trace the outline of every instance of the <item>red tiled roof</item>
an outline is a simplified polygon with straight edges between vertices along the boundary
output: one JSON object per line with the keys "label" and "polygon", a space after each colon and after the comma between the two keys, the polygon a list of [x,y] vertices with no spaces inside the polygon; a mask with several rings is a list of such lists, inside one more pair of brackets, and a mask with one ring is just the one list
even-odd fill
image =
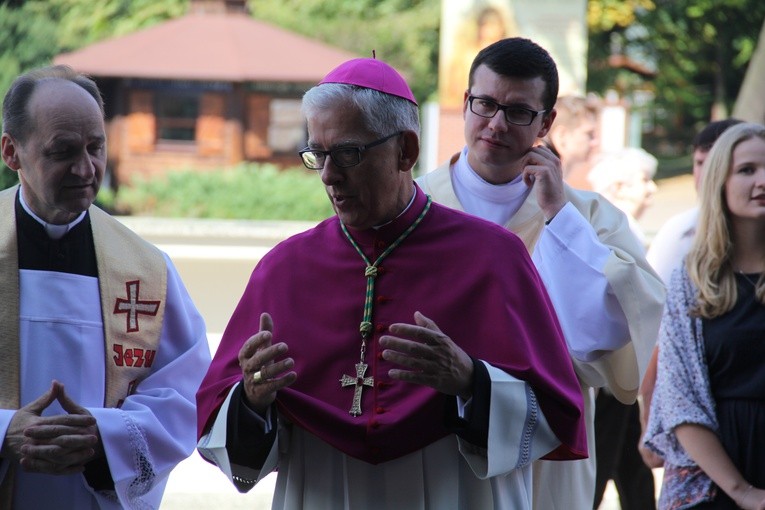
{"label": "red tiled roof", "polygon": [[121,77],[221,81],[313,82],[317,82],[339,63],[358,56],[252,18],[245,14],[197,14],[193,13],[128,35],[96,43],[74,52],[61,54],[54,58],[54,64],[67,64],[79,72],[98,77]]}

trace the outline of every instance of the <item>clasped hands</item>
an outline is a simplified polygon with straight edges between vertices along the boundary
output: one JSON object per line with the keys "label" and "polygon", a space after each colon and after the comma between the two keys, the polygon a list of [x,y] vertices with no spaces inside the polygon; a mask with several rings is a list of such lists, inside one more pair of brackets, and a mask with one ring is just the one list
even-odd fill
{"label": "clasped hands", "polygon": [[[451,395],[457,395],[466,400],[472,395],[473,364],[471,358],[429,319],[417,311],[414,315],[414,324],[396,323],[389,326],[389,334],[382,336],[379,340],[383,358],[399,366],[388,371],[388,375],[393,379],[431,387],[440,392]],[[289,352],[286,342],[273,343],[273,323],[269,314],[263,313],[260,318],[260,331],[245,342],[238,354],[238,361],[243,374],[244,390],[251,408],[262,415],[275,399],[277,391],[294,383],[298,375],[293,369],[294,359],[284,356]],[[349,345],[348,350],[355,352],[359,345]]]}
{"label": "clasped hands", "polygon": [[[103,447],[101,443],[96,420],[87,410],[76,403],[65,392],[64,385],[57,381],[53,381],[51,388],[37,399],[16,411],[12,418],[2,445],[2,456],[18,462],[24,471],[57,475],[68,475],[83,472],[85,464],[103,455]],[[67,414],[40,416],[54,401],[58,401]]]}

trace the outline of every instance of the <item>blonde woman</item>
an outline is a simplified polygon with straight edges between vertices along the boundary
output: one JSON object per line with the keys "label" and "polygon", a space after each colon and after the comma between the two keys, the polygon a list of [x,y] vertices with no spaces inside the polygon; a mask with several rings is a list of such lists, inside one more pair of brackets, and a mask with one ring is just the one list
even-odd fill
{"label": "blonde woman", "polygon": [[672,274],[659,339],[658,378],[652,402],[645,444],[665,458],[664,482],[659,502],[659,509],[765,509],[765,363],[765,230],[765,126],[747,123],[729,128],[715,143],[706,162],[701,190],[701,206],[697,236],[684,264]]}

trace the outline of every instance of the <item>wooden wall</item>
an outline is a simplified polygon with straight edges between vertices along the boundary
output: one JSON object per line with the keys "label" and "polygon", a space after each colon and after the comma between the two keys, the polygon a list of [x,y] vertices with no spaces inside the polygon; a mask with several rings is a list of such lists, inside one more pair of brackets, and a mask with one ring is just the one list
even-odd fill
{"label": "wooden wall", "polygon": [[119,185],[128,184],[133,175],[152,176],[161,175],[170,170],[194,168],[200,171],[211,171],[246,161],[271,162],[282,167],[300,165],[298,154],[276,154],[268,145],[269,107],[272,96],[258,92],[244,92],[240,89],[229,92],[205,91],[200,94],[194,142],[179,142],[158,140],[157,118],[155,111],[155,91],[146,89],[121,87],[122,98],[118,103],[124,105],[121,112],[117,112],[107,120],[108,127],[110,164]]}

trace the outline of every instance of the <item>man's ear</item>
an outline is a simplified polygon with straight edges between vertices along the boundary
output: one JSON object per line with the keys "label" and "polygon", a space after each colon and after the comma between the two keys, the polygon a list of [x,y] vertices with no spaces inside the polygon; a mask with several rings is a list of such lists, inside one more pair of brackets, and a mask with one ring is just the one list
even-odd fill
{"label": "man's ear", "polygon": [[542,125],[538,134],[537,133],[537,138],[542,138],[549,132],[554,121],[557,115],[557,111],[553,108],[548,114],[544,114]]}
{"label": "man's ear", "polygon": [[566,128],[562,125],[558,125],[555,130],[550,129],[547,133],[547,138],[555,148],[557,152],[562,153],[561,149],[565,149],[567,138]]}
{"label": "man's ear", "polygon": [[402,133],[401,138],[399,158],[399,170],[405,172],[410,171],[414,166],[419,156],[420,147],[419,144],[419,137],[414,131],[408,130]]}
{"label": "man's ear", "polygon": [[3,133],[0,139],[0,153],[5,164],[13,171],[17,171],[22,167],[18,155],[18,149],[17,142],[7,133]]}

